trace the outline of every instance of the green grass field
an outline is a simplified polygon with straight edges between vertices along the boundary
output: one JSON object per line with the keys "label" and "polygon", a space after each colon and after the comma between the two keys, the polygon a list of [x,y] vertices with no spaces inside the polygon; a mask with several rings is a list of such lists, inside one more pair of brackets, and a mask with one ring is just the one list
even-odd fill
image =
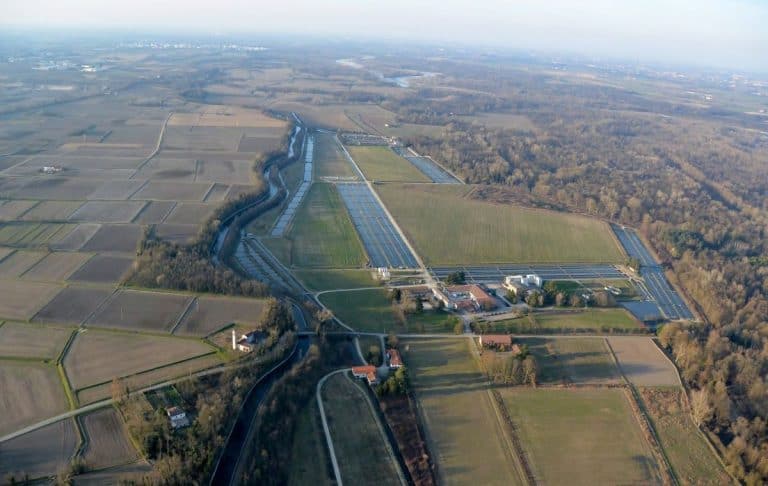
{"label": "green grass field", "polygon": [[619,383],[620,379],[617,368],[612,360],[603,338],[577,338],[520,338],[515,340],[519,343],[527,345],[531,353],[536,359],[539,372],[539,382],[543,384],[578,383]]}
{"label": "green grass field", "polygon": [[295,270],[294,275],[302,281],[308,289],[316,291],[368,287],[374,287],[380,284],[372,278],[371,270],[355,269],[324,269],[322,270]]}
{"label": "green grass field", "polygon": [[362,389],[347,376],[341,373],[328,379],[323,388],[322,396],[342,479],[345,483],[359,485],[398,484],[397,464],[385,445],[386,436],[382,435],[377,424],[377,418],[371,410]]}
{"label": "green grass field", "polygon": [[431,180],[406,159],[399,156],[388,147],[380,146],[346,146],[349,152],[368,180],[382,182],[431,182]]}
{"label": "green grass field", "polygon": [[317,183],[312,185],[304,201],[297,212],[287,236],[290,241],[290,265],[298,267],[361,267],[366,261],[364,250],[344,205],[333,184]]}
{"label": "green grass field", "polygon": [[326,446],[318,412],[316,401],[313,399],[299,412],[293,436],[290,473],[288,480],[288,486],[300,486],[309,484],[317,486],[330,486],[335,483],[330,476],[326,465],[327,457]]}
{"label": "green grass field", "polygon": [[462,484],[507,485],[521,484],[501,423],[495,414],[487,383],[469,349],[470,339],[401,339],[400,344],[404,361],[408,367],[416,397],[423,413],[424,427],[433,456],[437,464],[440,484]]}
{"label": "green grass field", "polygon": [[322,294],[319,298],[321,302],[332,310],[341,321],[356,330],[366,332],[387,332],[391,330],[398,333],[452,332],[456,317],[451,314],[440,311],[425,311],[420,314],[406,316],[405,325],[397,319],[386,289],[367,289],[345,292],[330,292]]}
{"label": "green grass field", "polygon": [[436,265],[497,263],[610,262],[620,262],[625,259],[607,224],[598,220],[570,214],[528,209],[473,200],[463,197],[467,187],[440,185],[401,185],[388,184],[375,186],[377,191],[392,214],[427,264]]}
{"label": "green grass field", "polygon": [[335,135],[326,133],[315,133],[314,138],[314,146],[315,178],[318,179],[326,177],[354,178],[359,179],[359,174],[343,152],[339,144],[336,140]]}
{"label": "green grass field", "polygon": [[712,485],[727,484],[731,482],[729,478],[697,429],[681,398],[682,390],[677,387],[673,388],[666,387],[662,388],[641,388],[640,392],[649,415],[659,436],[660,442],[681,484]]}
{"label": "green grass field", "polygon": [[580,332],[587,330],[599,333],[604,331],[608,332],[614,329],[641,330],[645,328],[622,308],[602,309],[591,308],[587,310],[566,310],[550,312],[537,312],[518,318],[495,321],[489,321],[495,331],[519,334],[535,334],[544,332],[563,333],[568,333],[576,330]]}
{"label": "green grass field", "polygon": [[537,480],[545,484],[660,484],[660,478],[657,466],[622,389],[552,389],[506,388],[500,390],[511,417],[517,428],[523,447],[526,451]]}

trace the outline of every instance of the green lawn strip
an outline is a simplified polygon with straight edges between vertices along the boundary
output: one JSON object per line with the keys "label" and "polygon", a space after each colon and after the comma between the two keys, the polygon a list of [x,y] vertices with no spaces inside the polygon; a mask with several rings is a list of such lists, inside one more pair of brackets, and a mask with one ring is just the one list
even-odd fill
{"label": "green lawn strip", "polygon": [[337,317],[347,325],[358,331],[367,332],[380,332],[385,333],[391,331],[398,333],[445,332],[452,332],[456,317],[449,313],[441,311],[424,311],[420,314],[405,315],[405,322],[400,321],[397,317],[393,305],[388,297],[388,289],[366,289],[351,291],[322,293],[319,297],[320,301],[332,310]]}
{"label": "green lawn strip", "polygon": [[296,214],[287,236],[291,240],[290,251],[290,262],[294,267],[326,267],[331,268],[362,267],[367,259],[362,244],[345,207],[334,185],[323,183],[315,183],[311,187],[302,204]]}
{"label": "green lawn strip", "polygon": [[359,179],[359,175],[352,164],[343,152],[336,139],[334,134],[320,133],[314,135],[315,142],[314,149],[315,178],[329,177],[354,178]]}
{"label": "green lawn strip", "polygon": [[372,278],[372,271],[368,269],[337,269],[307,270],[301,269],[293,272],[296,277],[310,290],[318,291],[342,289],[369,287],[374,287],[380,284]]}
{"label": "green lawn strip", "polygon": [[432,182],[429,178],[406,159],[398,155],[391,149],[385,146],[346,146],[349,152],[368,180],[383,182]]}
{"label": "green lawn strip", "polygon": [[334,482],[328,472],[328,461],[325,443],[322,439],[323,433],[319,423],[319,417],[316,403],[313,399],[298,414],[292,442],[291,466],[288,481],[288,486],[302,486],[306,485],[321,486],[332,486]]}
{"label": "green lawn strip", "polygon": [[376,190],[411,242],[428,265],[457,265],[503,263],[620,263],[626,258],[612,236],[609,226],[602,221],[577,215],[505,205],[470,199],[465,196],[466,186],[429,184],[376,184]]}
{"label": "green lawn strip", "polygon": [[544,483],[553,484],[643,484],[658,482],[659,478],[658,467],[640,429],[624,391],[620,389],[563,389],[501,388],[500,391],[531,462],[537,479]]}
{"label": "green lawn strip", "polygon": [[398,484],[398,466],[387,449],[386,436],[382,437],[377,422],[378,418],[372,412],[363,391],[357,387],[350,377],[340,373],[328,379],[323,388],[322,396],[332,438],[343,480],[350,484],[361,485]]}

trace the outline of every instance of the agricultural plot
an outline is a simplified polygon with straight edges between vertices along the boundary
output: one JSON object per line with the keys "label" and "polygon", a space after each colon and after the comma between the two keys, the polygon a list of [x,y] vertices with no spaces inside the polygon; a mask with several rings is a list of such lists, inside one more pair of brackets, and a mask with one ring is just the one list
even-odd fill
{"label": "agricultural plot", "polygon": [[319,414],[314,399],[300,411],[296,419],[297,421],[293,436],[292,446],[290,475],[288,479],[288,486],[301,486],[309,484],[317,486],[332,486],[334,483],[328,471],[328,462],[324,434],[321,428]]}
{"label": "agricultural plot", "polygon": [[660,443],[671,463],[674,472],[681,484],[710,485],[714,486],[731,483],[731,480],[723,470],[718,460],[693,422],[682,396],[683,391],[679,388],[641,388],[640,392],[647,411],[659,436]]}
{"label": "agricultural plot", "polygon": [[132,265],[133,259],[129,257],[106,255],[96,255],[89,260],[68,278],[70,281],[74,281],[105,284],[116,283],[122,280],[127,274]]}
{"label": "agricultural plot", "polygon": [[175,207],[176,203],[171,201],[149,201],[134,219],[132,222],[139,224],[154,224],[161,223]]}
{"label": "agricultural plot", "polygon": [[19,199],[62,200],[84,200],[101,185],[102,181],[90,179],[82,179],[55,176],[51,177],[17,178],[0,178],[0,190],[10,198]]}
{"label": "agricultural plot", "polygon": [[88,414],[80,418],[82,423],[87,444],[83,452],[83,458],[88,467],[92,469],[98,469],[135,462],[139,457],[138,453],[129,440],[126,429],[115,408],[109,407]]}
{"label": "agricultural plot", "polygon": [[361,267],[365,262],[365,255],[357,235],[344,206],[335,187],[331,184],[317,183],[312,185],[308,195],[298,210],[288,235],[291,245],[291,265],[299,267]]}
{"label": "agricultural plot", "polygon": [[624,258],[606,223],[582,216],[496,204],[469,199],[463,196],[466,187],[451,185],[396,185],[388,184],[375,187],[385,204],[425,262],[434,265],[511,262],[540,263],[569,262],[621,262]]}
{"label": "agricultural plot", "polygon": [[0,277],[5,278],[11,278],[18,277],[32,267],[46,256],[46,252],[32,251],[26,251],[18,250],[3,259],[0,263]]}
{"label": "agricultural plot", "polygon": [[9,221],[18,219],[23,214],[37,204],[37,201],[17,200],[5,200],[0,203],[0,221]]}
{"label": "agricultural plot", "polygon": [[359,180],[359,175],[357,171],[344,153],[334,134],[325,132],[316,132],[314,136],[315,140],[315,148],[314,146],[316,167],[315,176],[318,179],[324,179]]}
{"label": "agricultural plot", "polygon": [[143,335],[132,333],[104,332],[88,330],[79,333],[73,342],[63,362],[68,377],[73,388],[77,390],[87,387],[110,382],[115,378],[124,378],[138,373],[165,367],[171,364],[212,353],[214,349],[198,340]]}
{"label": "agricultural plot", "polygon": [[74,155],[58,153],[54,156],[44,156],[36,157],[9,171],[10,174],[25,176],[35,176],[41,174],[41,168],[56,163],[63,167],[63,174],[70,177],[107,178],[127,178],[141,161],[140,156],[126,157],[115,156],[114,152],[102,149],[100,154],[92,149],[88,155]]}
{"label": "agricultural plot", "polygon": [[178,125],[167,127],[163,141],[163,150],[204,151],[219,151],[236,152],[241,139],[243,135],[243,129],[224,127],[202,126],[185,126]]}
{"label": "agricultural plot", "polygon": [[13,223],[7,223],[0,228],[0,244],[21,247],[36,247],[50,244],[54,244],[74,229],[74,225],[69,224],[47,223],[39,223],[15,222]]}
{"label": "agricultural plot", "polygon": [[146,203],[142,201],[88,201],[68,217],[72,221],[94,222],[101,223],[128,223],[132,221],[144,207]]}
{"label": "agricultural plot", "polygon": [[92,193],[88,197],[89,200],[126,200],[142,186],[147,181],[139,180],[110,180],[105,182]]}
{"label": "agricultural plot", "polygon": [[65,236],[49,246],[55,250],[79,250],[97,233],[101,226],[98,224],[79,224]]}
{"label": "agricultural plot", "polygon": [[432,182],[427,176],[406,159],[398,155],[390,147],[374,146],[348,146],[347,149],[368,180],[380,182]]}
{"label": "agricultural plot", "polygon": [[139,462],[129,465],[111,468],[104,470],[79,475],[73,478],[73,482],[74,486],[97,486],[127,484],[141,484],[145,482],[144,478],[151,477],[152,466],[145,462]]}
{"label": "agricultural plot", "polygon": [[46,305],[34,316],[34,322],[80,324],[86,319],[113,293],[112,289],[70,286],[63,289]]}
{"label": "agricultural plot", "polygon": [[102,252],[116,252],[135,253],[139,241],[142,236],[142,229],[140,225],[127,224],[102,225],[81,248],[85,251]]}
{"label": "agricultural plot", "polygon": [[673,365],[651,339],[646,337],[621,337],[608,337],[608,342],[616,357],[622,372],[632,384],[642,386],[680,386],[680,381]]}
{"label": "agricultural plot", "polygon": [[148,164],[144,166],[133,175],[134,179],[149,179],[155,181],[193,182],[195,180],[197,161],[193,159],[179,158],[164,158],[159,156],[150,160]]}
{"label": "agricultural plot", "polygon": [[197,165],[196,176],[196,181],[204,181],[217,182],[229,184],[234,183],[240,183],[250,180],[252,176],[252,162],[243,160],[200,160]]}
{"label": "agricultural plot", "polygon": [[133,195],[131,199],[138,200],[188,201],[202,201],[211,186],[211,183],[195,183],[151,181],[139,191]]}
{"label": "agricultural plot", "polygon": [[661,479],[658,467],[630,406],[624,390],[618,389],[552,389],[504,388],[499,390],[515,426],[537,481],[547,484],[661,484]]}
{"label": "agricultural plot", "polygon": [[215,182],[204,199],[204,202],[221,202],[225,200],[230,189],[230,185]]}
{"label": "agricultural plot", "polygon": [[25,477],[34,478],[51,477],[66,469],[69,465],[78,443],[78,434],[73,419],[66,419],[41,428],[0,444],[0,455],[3,459],[0,463],[0,476],[4,478],[14,477],[21,482]]}
{"label": "agricultural plot", "polygon": [[164,223],[171,224],[198,225],[203,223],[213,213],[216,205],[203,203],[198,203],[184,202],[176,205],[169,215],[165,218]]}
{"label": "agricultural plot", "polygon": [[46,304],[58,293],[61,288],[59,285],[45,283],[31,282],[16,280],[0,280],[0,317],[12,320],[27,321],[31,319],[37,312],[41,308]]}
{"label": "agricultural plot", "polygon": [[348,210],[353,223],[364,245],[369,258],[370,265],[374,267],[412,268],[419,267],[416,258],[401,237],[399,233],[388,217],[384,209],[376,198],[371,189],[366,184],[340,184],[336,186]]}
{"label": "agricultural plot", "polygon": [[21,216],[19,220],[30,221],[66,221],[83,203],[80,201],[42,201]]}
{"label": "agricultural plot", "polygon": [[63,348],[72,332],[72,328],[65,328],[49,326],[40,326],[8,322],[0,326],[0,356],[9,357],[48,360],[55,360]]}
{"label": "agricultural plot", "polygon": [[60,252],[51,252],[23,274],[22,278],[26,280],[37,281],[46,281],[57,282],[65,280],[74,272],[82,266],[92,255],[82,253]]}
{"label": "agricultural plot", "polygon": [[174,113],[168,122],[169,126],[185,126],[236,127],[285,129],[286,121],[271,117],[258,110],[234,106],[214,105],[204,105],[197,111],[189,113]]}
{"label": "agricultural plot", "polygon": [[130,290],[122,289],[115,293],[85,324],[90,327],[102,327],[161,332],[170,330],[176,323],[193,299],[188,295]]}
{"label": "agricultural plot", "polygon": [[361,270],[351,269],[345,270],[326,269],[322,270],[297,270],[293,272],[309,290],[319,291],[365,287],[372,287],[378,285],[373,279],[371,270]]}
{"label": "agricultural plot", "polygon": [[323,387],[323,401],[330,431],[339,464],[342,480],[350,484],[363,485],[398,484],[398,463],[385,445],[387,438],[380,430],[377,416],[372,412],[364,393],[349,377],[343,374],[337,374],[327,380]]}
{"label": "agricultural plot", "polygon": [[[0,435],[12,432],[20,428],[63,412],[69,407],[64,392],[63,386],[54,366],[31,362],[23,363],[18,361],[0,360],[0,389],[4,391],[0,396]],[[1,453],[4,444],[0,444]],[[0,464],[6,463],[4,459]]]}
{"label": "agricultural plot", "polygon": [[603,338],[561,337],[563,338],[522,338],[515,340],[519,343],[527,345],[531,353],[536,359],[539,372],[539,381],[544,384],[603,384],[620,383],[620,377]]}
{"label": "agricultural plot", "polygon": [[504,485],[523,484],[517,472],[505,434],[504,426],[496,416],[486,380],[469,351],[470,340],[462,339],[410,339],[401,341],[404,360],[408,366],[416,398],[421,408],[426,436],[436,463],[440,482],[446,484],[471,484]]}
{"label": "agricultural plot", "polygon": [[186,313],[174,334],[205,336],[214,332],[232,323],[245,324],[253,326],[260,322],[265,301],[258,299],[248,299],[217,297],[198,297]]}
{"label": "agricultural plot", "polygon": [[336,104],[316,105],[305,103],[290,101],[279,101],[269,106],[270,109],[287,112],[296,112],[302,120],[307,126],[317,128],[340,129],[353,131],[360,130],[360,126],[353,122],[346,114],[346,109],[350,106],[357,106],[355,105],[340,105]]}
{"label": "agricultural plot", "polygon": [[238,153],[253,153],[266,154],[280,149],[282,145],[282,134],[285,129],[280,129],[279,133],[259,135],[253,135],[243,136],[240,140],[236,149]]}
{"label": "agricultural plot", "polygon": [[[125,385],[134,390],[170,380],[188,377],[198,371],[215,367],[223,363],[217,354],[209,354],[199,357],[193,358],[135,374],[121,380]],[[76,391],[77,400],[81,404],[91,403],[111,397],[111,389],[112,381],[102,383]]]}

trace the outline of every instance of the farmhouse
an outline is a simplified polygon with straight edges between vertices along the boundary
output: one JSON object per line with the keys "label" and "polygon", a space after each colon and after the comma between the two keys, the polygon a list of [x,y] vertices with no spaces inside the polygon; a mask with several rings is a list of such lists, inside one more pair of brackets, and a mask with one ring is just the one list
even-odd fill
{"label": "farmhouse", "polygon": [[490,310],[496,308],[496,301],[487,291],[480,286],[475,284],[470,285],[450,286],[443,291],[437,288],[433,288],[433,293],[436,298],[444,303],[446,308],[454,310],[466,311],[479,310]]}
{"label": "farmhouse", "polygon": [[169,418],[171,425],[172,429],[177,429],[189,426],[190,422],[184,410],[177,406],[174,406],[167,409],[166,412]]}
{"label": "farmhouse", "polygon": [[369,365],[364,366],[357,366],[351,368],[353,374],[356,378],[365,379],[370,386],[376,385],[377,381],[376,370],[375,366]]}
{"label": "farmhouse", "polygon": [[399,353],[396,349],[390,349],[387,351],[387,355],[389,362],[389,368],[391,369],[402,368],[403,364],[401,357]]}
{"label": "farmhouse", "polygon": [[256,346],[263,342],[267,338],[267,333],[263,331],[257,331],[259,330],[252,331],[246,334],[242,334],[239,340],[237,339],[235,330],[233,328],[232,333],[232,349],[244,352],[249,352],[254,350]]}
{"label": "farmhouse", "polygon": [[488,334],[479,336],[479,344],[481,348],[492,349],[498,351],[510,351],[517,355],[521,352],[520,347],[512,342],[512,336],[507,334]]}

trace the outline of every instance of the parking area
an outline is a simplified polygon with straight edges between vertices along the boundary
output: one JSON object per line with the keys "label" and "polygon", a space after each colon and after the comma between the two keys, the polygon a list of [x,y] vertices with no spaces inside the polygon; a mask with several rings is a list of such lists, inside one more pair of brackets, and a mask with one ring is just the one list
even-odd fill
{"label": "parking area", "polygon": [[292,220],[311,184],[313,171],[314,141],[314,136],[308,136],[305,151],[305,163],[303,181],[276,223],[271,232],[271,236],[275,237],[279,237],[283,236],[287,227]]}
{"label": "parking area", "polygon": [[494,265],[439,267],[429,268],[434,278],[443,279],[448,275],[457,271],[464,271],[467,282],[478,283],[500,283],[506,275],[537,274],[545,280],[573,280],[596,279],[606,280],[627,278],[615,266],[606,264],[578,264],[544,265],[512,264],[514,265]]}
{"label": "parking area", "polygon": [[398,148],[394,150],[400,155],[409,161],[428,177],[435,183],[446,184],[459,184],[458,180],[428,157],[419,156],[407,149]]}
{"label": "parking area", "polygon": [[349,212],[352,221],[370,258],[370,265],[374,267],[407,268],[414,268],[419,267],[416,259],[389,219],[385,211],[367,185],[363,183],[344,183],[336,186]]}
{"label": "parking area", "polygon": [[645,284],[645,289],[666,318],[673,320],[680,319],[694,319],[693,314],[676,291],[672,287],[665,276],[663,268],[658,264],[636,233],[632,229],[613,224],[611,224],[613,230],[628,255],[637,259],[641,264],[640,274]]}

